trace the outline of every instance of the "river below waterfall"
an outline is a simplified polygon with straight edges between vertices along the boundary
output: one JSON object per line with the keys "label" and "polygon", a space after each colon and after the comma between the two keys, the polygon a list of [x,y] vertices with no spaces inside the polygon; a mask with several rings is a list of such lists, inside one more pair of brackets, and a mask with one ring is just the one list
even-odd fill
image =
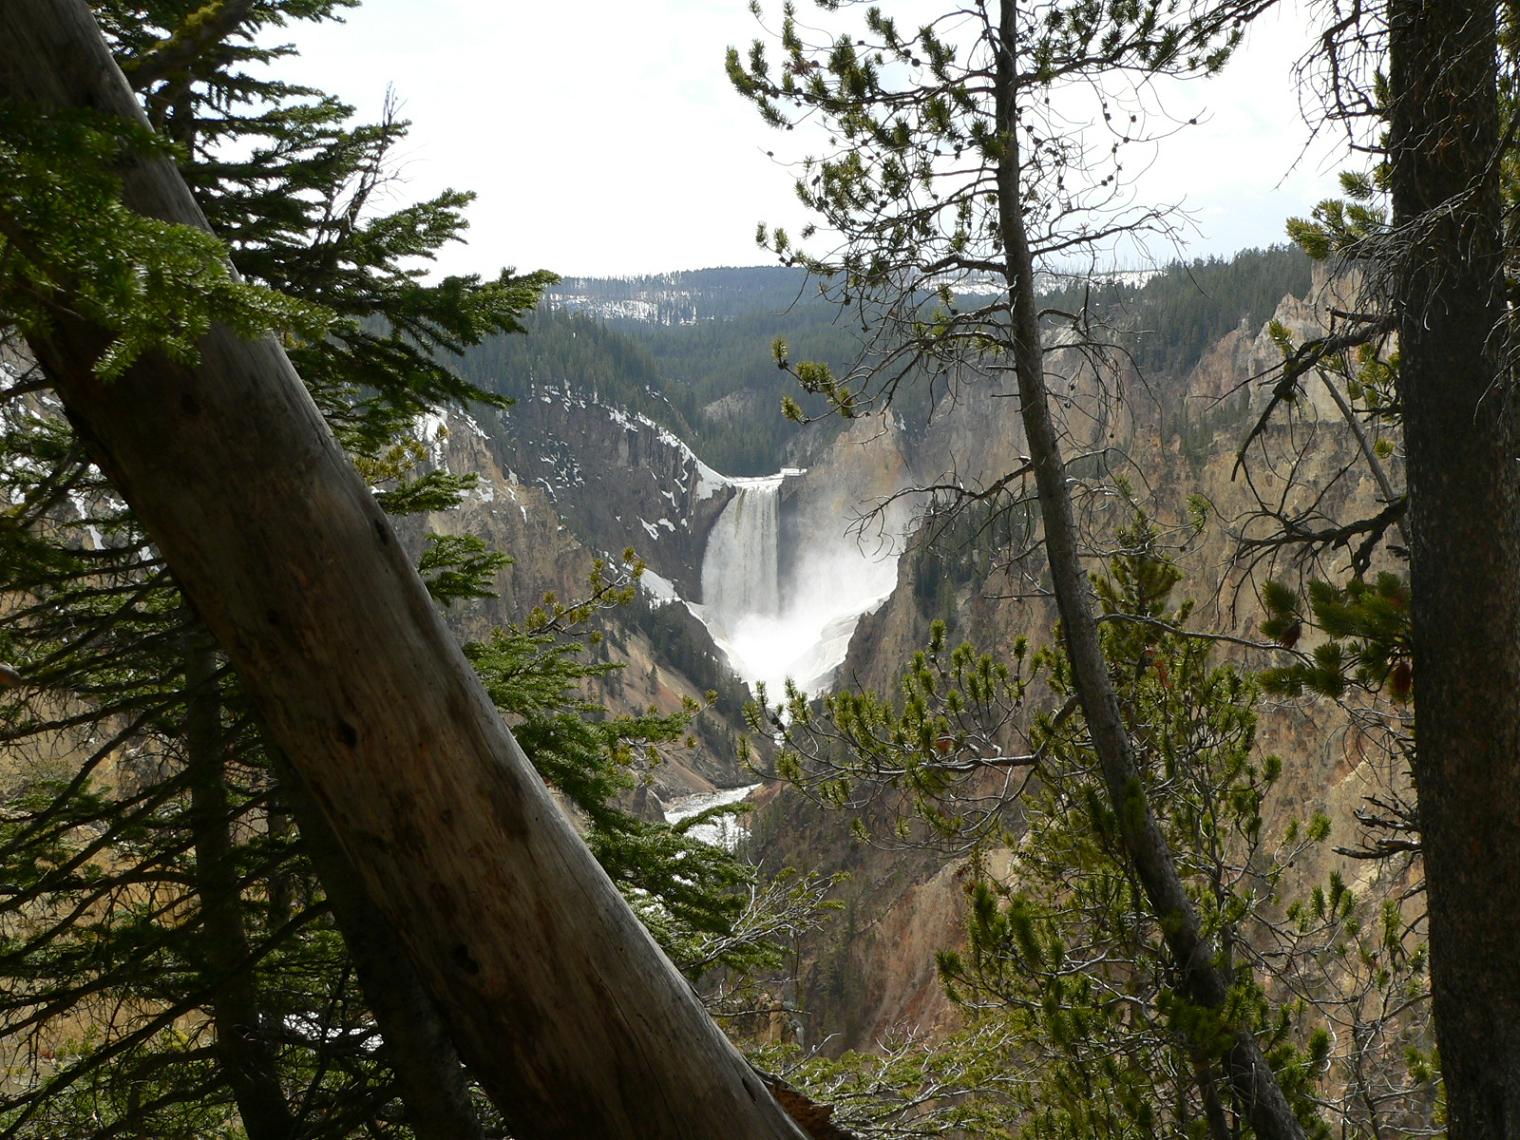
{"label": "river below waterfall", "polygon": [[[674,798],[666,805],[664,815],[667,823],[677,824],[710,808],[738,803],[762,785],[755,784]],[[694,825],[689,830],[689,835],[702,842],[732,851],[748,831],[748,825],[741,815],[723,815],[715,819]]]}

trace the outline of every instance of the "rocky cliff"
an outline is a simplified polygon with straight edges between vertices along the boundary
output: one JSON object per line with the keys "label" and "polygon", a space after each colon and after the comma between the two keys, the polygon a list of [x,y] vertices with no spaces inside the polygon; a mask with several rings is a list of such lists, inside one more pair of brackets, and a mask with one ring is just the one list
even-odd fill
{"label": "rocky cliff", "polygon": [[579,540],[594,549],[617,553],[630,546],[660,575],[674,584],[683,597],[699,598],[701,561],[708,533],[733,492],[723,477],[699,460],[677,436],[646,418],[599,402],[594,395],[565,386],[537,386],[504,414],[490,418],[489,445],[496,465],[522,483],[537,489]]}
{"label": "rocky cliff", "polygon": [[[509,554],[511,562],[497,573],[495,598],[454,603],[448,621],[463,640],[485,638],[494,627],[522,622],[547,593],[565,602],[584,597],[593,563],[599,557],[615,567],[629,538],[619,544],[602,531],[605,545],[592,546],[571,525],[577,502],[596,499],[586,487],[629,485],[625,501],[636,501],[639,485],[632,476],[649,471],[643,461],[653,459],[674,463],[672,470],[688,475],[695,460],[684,449],[657,442],[640,450],[640,433],[588,404],[580,421],[589,439],[602,430],[598,445],[622,436],[634,441],[625,449],[598,447],[578,469],[581,483],[529,484],[502,457],[518,454],[487,428],[494,421],[440,411],[422,419],[417,428],[428,449],[427,467],[476,476],[476,485],[455,508],[403,521],[402,534],[415,551],[421,550],[425,533],[478,535],[491,549]],[[684,629],[698,643],[683,662],[675,660],[674,646],[651,635],[651,603],[646,596],[632,606],[601,615],[597,626],[604,639],[593,651],[623,668],[593,686],[587,694],[615,713],[675,712],[686,698],[704,703],[713,673],[721,671],[716,650],[693,619]],[[737,765],[738,695],[737,691],[697,719],[695,748],[671,751],[662,764],[642,774],[660,800],[732,786],[747,778]],[[704,498],[694,490],[700,474],[692,479],[692,500],[700,515]],[[582,518],[581,532],[595,534],[596,517]],[[658,809],[643,792],[648,812]]]}
{"label": "rocky cliff", "polygon": [[[1281,351],[1264,323],[1243,321],[1214,336],[1180,372],[1142,371],[1122,352],[1102,361],[1071,346],[1048,354],[1049,379],[1065,432],[1078,513],[1096,559],[1138,501],[1175,536],[1200,625],[1249,637],[1262,616],[1253,591],[1262,576],[1344,564],[1352,549],[1328,543],[1305,563],[1270,547],[1241,547],[1290,521],[1313,529],[1379,506],[1377,488],[1328,386],[1310,374],[1290,405],[1265,428],[1237,468],[1236,450],[1269,401]],[[858,623],[839,675],[853,685],[891,693],[901,664],[924,643],[935,618],[994,652],[1023,634],[1039,645],[1052,637],[1053,609],[1045,587],[1032,482],[1021,473],[1025,440],[1011,376],[965,369],[919,423],[894,413],[857,420],[841,432],[800,437],[782,462],[807,473],[780,481],[780,576],[797,590],[839,595],[865,579],[842,575],[820,553],[850,544],[880,557],[891,595]],[[446,435],[450,468],[480,472],[483,485],[460,514],[429,523],[481,532],[519,560],[502,575],[506,609],[459,617],[461,628],[481,628],[550,589],[571,597],[595,552],[615,553],[632,544],[660,577],[662,594],[699,602],[706,540],[735,490],[669,431],[562,384],[539,387],[499,419]],[[808,1010],[803,1032],[813,1040],[834,1032],[833,1046],[864,1046],[893,1025],[942,1026],[954,1018],[932,973],[932,951],[960,940],[964,864],[931,851],[886,853],[855,843],[842,816],[806,807],[789,792],[770,789],[755,823],[755,856],[766,865],[850,870],[842,916],[805,948],[792,998]],[[1328,806],[1343,820],[1369,788],[1386,788],[1403,777],[1343,726],[1341,711],[1307,703],[1266,710],[1261,740],[1288,761],[1268,828]],[[682,608],[670,604],[658,632],[629,623],[610,642],[625,669],[621,691],[605,695],[617,707],[666,706],[702,688],[718,666],[719,650]],[[664,795],[744,778],[732,765],[736,719],[711,719],[699,754],[654,777]],[[1344,307],[1344,285],[1320,276],[1306,296],[1281,298],[1273,318],[1298,340],[1323,333],[1330,307]],[[1300,868],[1307,882],[1329,868],[1329,853]],[[1248,666],[1266,663],[1261,653],[1241,656]]]}
{"label": "rocky cliff", "polygon": [[[1102,376],[1087,356],[1059,351],[1050,354],[1050,382],[1064,429],[1079,517],[1097,558],[1132,508],[1111,490],[1116,479],[1177,538],[1187,594],[1198,602],[1197,626],[1251,638],[1263,616],[1256,592],[1263,577],[1346,569],[1355,545],[1327,543],[1311,554],[1249,545],[1291,521],[1301,529],[1325,529],[1383,506],[1354,434],[1325,382],[1311,373],[1237,464],[1237,449],[1269,402],[1283,354],[1266,327],[1241,324],[1217,339],[1183,375],[1143,375],[1130,366]],[[757,824],[758,855],[772,862],[806,857],[812,866],[847,868],[846,920],[819,935],[799,976],[799,1003],[812,1010],[815,1032],[836,1032],[833,1046],[866,1048],[886,1030],[906,1022],[932,1028],[954,1018],[931,968],[933,950],[961,942],[963,862],[862,850],[840,825],[815,816],[787,791]],[[966,506],[972,526],[948,524],[940,512],[950,496],[923,493],[892,597],[860,622],[839,675],[862,687],[893,693],[901,665],[926,644],[931,620],[947,619],[954,639],[965,637],[996,653],[1024,634],[1037,646],[1053,637],[1054,607],[1045,589],[1029,483],[1016,477],[996,499]],[[1321,810],[1337,821],[1336,844],[1354,840],[1353,812],[1367,794],[1406,788],[1406,774],[1331,702],[1307,700],[1263,707],[1260,751],[1282,754],[1286,765],[1264,823],[1270,835]],[[1022,464],[1023,431],[1007,377],[961,375],[923,425],[881,424],[879,462],[900,465],[916,484],[983,492]],[[1331,307],[1344,308],[1348,284],[1319,274],[1306,297],[1283,297],[1273,317],[1297,342],[1325,333]],[[1322,880],[1333,867],[1354,883],[1372,871],[1324,846],[1296,867],[1304,884]],[[1268,653],[1232,647],[1224,652],[1251,668],[1281,663]],[[1189,513],[1206,517],[1204,530],[1193,532]],[[1392,479],[1399,481],[1397,455],[1387,461]]]}

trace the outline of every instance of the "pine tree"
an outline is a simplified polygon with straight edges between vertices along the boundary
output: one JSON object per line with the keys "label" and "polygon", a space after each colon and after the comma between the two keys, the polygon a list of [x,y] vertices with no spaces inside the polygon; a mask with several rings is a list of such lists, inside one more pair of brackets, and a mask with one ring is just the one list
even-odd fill
{"label": "pine tree", "polygon": [[[1298,1137],[1304,1133],[1248,1019],[1230,1004],[1232,980],[1208,954],[1200,910],[1186,892],[1177,857],[1159,825],[1103,655],[1089,585],[1081,560],[1063,449],[1045,380],[1047,347],[1036,304],[1035,269],[1055,260],[1099,259],[1120,234],[1167,230],[1165,212],[1124,205],[1126,149],[1148,135],[1137,96],[1124,94],[1125,76],[1209,74],[1224,63],[1253,4],[1074,6],[1040,8],[1004,0],[906,32],[877,8],[868,12],[863,31],[811,46],[790,8],[781,22],[780,64],[774,69],[761,42],[744,58],[731,49],[727,65],[734,84],[772,125],[785,128],[804,116],[824,123],[832,141],[825,157],[805,161],[796,191],[825,231],[840,235],[837,254],[814,256],[784,232],[759,234],[782,258],[795,260],[821,277],[880,331],[849,381],[806,361],[792,369],[803,390],[820,395],[843,417],[859,414],[871,398],[892,399],[909,365],[934,368],[952,382],[1007,376],[1015,383],[1030,460],[1003,481],[1032,480],[1038,499],[1045,548],[1075,683],[1126,859],[1165,935],[1184,999],[1222,1019],[1220,1062],[1260,1137]],[[1064,127],[1085,92],[1104,147]],[[1065,348],[1101,357],[1079,314]],[[970,290],[991,278],[997,290],[983,303]]]}
{"label": "pine tree", "polygon": [[[1235,667],[1211,661],[1212,642],[1187,630],[1191,605],[1172,600],[1181,575],[1144,516],[1120,532],[1121,550],[1096,584],[1104,615],[1104,650],[1160,821],[1202,915],[1212,954],[1232,979],[1232,1014],[1251,1021],[1309,1133],[1329,1136],[1318,1106],[1334,1104],[1340,1134],[1377,1136],[1392,1128],[1429,1127],[1433,1099],[1416,1095],[1430,1074],[1411,1071],[1407,1054],[1429,1048],[1422,1003],[1425,951],[1404,927],[1394,898],[1358,899],[1337,875],[1302,901],[1283,895],[1291,868],[1328,835],[1328,818],[1291,823],[1283,836],[1267,835],[1263,822],[1284,764],[1255,746],[1257,685]],[[1216,1014],[1191,1004],[1180,992],[1160,924],[1145,909],[1093,771],[1087,728],[1077,716],[1041,724],[1035,735],[1043,754],[1038,786],[1021,800],[1032,841],[1015,844],[1008,872],[970,887],[967,951],[941,954],[940,971],[955,998],[984,1016],[1012,1019],[1013,1055],[1029,1069],[1017,1102],[1042,1131],[1059,1136],[1237,1135],[1250,1112],[1222,1078],[1215,1051],[1227,1031]],[[1072,693],[1070,665],[1058,651],[1041,655],[1057,697]],[[1335,1057],[1335,1042],[1349,1038],[1355,1045]]]}
{"label": "pine tree", "polygon": [[[1380,434],[1362,447],[1372,472],[1397,449],[1407,488],[1378,475],[1387,504],[1379,514],[1321,534],[1288,533],[1269,540],[1283,546],[1310,540],[1353,543],[1355,577],[1312,586],[1308,613],[1285,590],[1268,599],[1273,627],[1319,623],[1328,636],[1310,665],[1277,678],[1287,688],[1336,691],[1349,683],[1381,689],[1401,704],[1413,698],[1412,742],[1403,732],[1396,743],[1412,771],[1418,802],[1369,806],[1382,834],[1373,843],[1395,854],[1419,850],[1428,888],[1433,1001],[1454,1137],[1506,1135],[1520,1129],[1520,1056],[1515,989],[1493,949],[1515,943],[1520,902],[1512,877],[1490,875],[1489,865],[1513,858],[1520,807],[1510,774],[1520,741],[1512,694],[1520,675],[1516,606],[1509,592],[1490,589],[1520,572],[1514,517],[1516,428],[1511,383],[1513,229],[1506,219],[1517,192],[1513,139],[1516,32],[1513,10],[1496,4],[1423,5],[1396,3],[1335,28],[1325,41],[1333,66],[1327,106],[1372,141],[1373,165],[1342,175],[1344,198],[1321,203],[1311,219],[1290,221],[1289,233],[1314,256],[1348,264],[1364,283],[1355,310],[1325,342],[1296,346],[1273,401],[1289,402],[1301,377],[1317,369],[1352,421]],[[1408,583],[1391,577],[1403,557],[1408,559]],[[1474,859],[1474,836],[1482,835],[1485,858]]]}
{"label": "pine tree", "polygon": [[[9,386],[6,441],[15,515],[0,544],[17,600],[5,617],[6,654],[26,684],[7,705],[6,740],[19,755],[94,731],[106,737],[85,764],[33,773],[3,824],[9,900],[3,968],[14,979],[4,1018],[21,1082],[0,1111],[8,1135],[83,1131],[205,1136],[239,1120],[250,1136],[340,1135],[365,1125],[443,1137],[482,1134],[448,1031],[319,807],[318,794],[279,750],[143,532],[44,392],[52,378],[34,368]],[[221,250],[196,232],[146,222],[120,207],[113,163],[162,142],[102,118],[48,119],[8,106],[0,155],[25,192],[44,180],[69,179],[97,223],[73,228],[46,193],[21,193],[12,204],[14,230],[35,239],[6,250],[8,317],[42,335],[28,297],[76,285],[57,266],[111,264],[119,274],[85,276],[100,298],[86,314],[119,334],[100,371],[119,375],[148,351],[195,357],[198,337],[216,319],[250,332],[273,323],[300,333],[290,343],[328,420],[397,510],[438,508],[467,485],[442,471],[418,474],[410,427],[418,410],[453,400],[495,397],[458,378],[445,359],[489,333],[513,330],[548,276],[425,283],[398,259],[426,255],[459,232],[466,196],[453,194],[382,217],[368,209],[404,123],[349,128],[345,107],[242,71],[276,53],[242,46],[242,37],[264,21],[329,15],[333,4],[227,5],[211,14],[190,4],[156,10],[161,35],[135,11],[102,8],[123,61],[212,215],[227,228],[242,282],[216,272]],[[572,693],[596,669],[579,663],[571,627],[591,610],[576,606],[547,619],[555,627],[503,632],[473,653],[506,713],[525,717],[536,762],[594,822],[593,840],[615,876],[659,924],[671,950],[703,968],[767,957],[764,943],[731,935],[745,872],[730,856],[615,810],[627,751],[681,736],[688,716],[607,720]],[[469,540],[435,540],[422,566],[439,601],[479,595],[497,562]],[[264,140],[245,164],[218,161],[229,141]],[[619,591],[603,581],[592,592],[597,604]]]}
{"label": "pine tree", "polygon": [[[1223,1073],[1230,1032],[1221,1015],[1187,999],[1160,920],[1149,909],[1105,793],[1068,658],[1058,641],[1037,651],[1020,639],[1007,657],[948,642],[938,622],[927,647],[906,667],[895,694],[836,692],[816,707],[793,701],[779,768],[803,790],[878,826],[856,826],[876,846],[949,841],[969,854],[965,871],[967,945],[938,954],[940,977],[969,1025],[931,1050],[849,1060],[845,1067],[794,1062],[788,1078],[825,1100],[839,1083],[860,1089],[862,1122],[898,1104],[884,1077],[894,1072],[900,1098],[924,1097],[938,1118],[974,1121],[979,1134],[1022,1129],[1064,1138],[1249,1135],[1249,1109]],[[1158,821],[1198,910],[1210,956],[1232,980],[1228,1016],[1251,1024],[1308,1134],[1327,1136],[1326,1109],[1342,1135],[1367,1137],[1431,1128],[1437,1110],[1422,928],[1399,875],[1371,877],[1360,894],[1337,873],[1299,898],[1295,867],[1329,840],[1330,819],[1318,813],[1274,833],[1266,821],[1284,814],[1273,801],[1284,764],[1256,744],[1259,683],[1236,666],[1215,661],[1216,639],[1190,627],[1191,603],[1176,600],[1181,576],[1159,531],[1142,513],[1116,535],[1118,551],[1097,581],[1104,655]],[[949,1071],[965,1079],[942,1087],[943,1102],[924,1092]],[[879,826],[884,804],[896,810],[895,826]]]}

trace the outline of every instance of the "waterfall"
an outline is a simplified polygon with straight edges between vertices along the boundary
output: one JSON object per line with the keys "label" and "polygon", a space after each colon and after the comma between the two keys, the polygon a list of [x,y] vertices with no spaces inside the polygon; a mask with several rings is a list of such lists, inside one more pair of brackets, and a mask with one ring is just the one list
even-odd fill
{"label": "waterfall", "polygon": [[[774,476],[728,480],[736,492],[711,530],[701,566],[702,602],[689,607],[704,622],[737,674],[748,683],[765,682],[769,700],[781,698],[785,679],[792,678],[804,691],[815,692],[829,684],[861,616],[882,604],[896,583],[896,549],[863,547],[850,530],[848,506],[827,483],[822,496],[804,481],[788,498],[788,534],[802,534],[801,549],[787,552],[785,575],[780,554],[780,490],[783,479],[806,476],[806,471],[789,468]],[[906,525],[905,508],[889,514],[894,531]]]}
{"label": "waterfall", "polygon": [[718,518],[709,537],[702,565],[702,608],[712,622],[726,630],[734,630],[745,617],[775,617],[781,610],[779,554],[779,492],[783,475],[732,480],[737,492]]}

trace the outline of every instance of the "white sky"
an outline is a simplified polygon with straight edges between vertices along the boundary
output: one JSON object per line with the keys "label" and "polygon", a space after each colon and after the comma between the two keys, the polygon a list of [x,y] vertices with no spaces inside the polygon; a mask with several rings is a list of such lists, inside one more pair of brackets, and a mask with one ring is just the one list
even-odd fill
{"label": "white sky", "polygon": [[[281,67],[281,74],[336,94],[373,119],[392,84],[413,127],[405,148],[396,205],[451,187],[476,191],[468,247],[454,247],[439,259],[443,271],[493,274],[502,266],[551,269],[566,275],[616,275],[771,262],[752,242],[757,221],[800,226],[790,172],[764,152],[785,156],[797,136],[777,135],[729,86],[722,67],[726,46],[746,47],[759,30],[745,0],[429,0],[368,0],[341,24],[287,29],[303,55]],[[1261,18],[1221,79],[1179,86],[1166,102],[1172,116],[1202,121],[1166,143],[1137,188],[1141,199],[1184,203],[1201,231],[1188,246],[1189,255],[1222,254],[1283,241],[1283,221],[1333,192],[1336,163],[1327,146],[1300,159],[1305,137],[1289,69],[1307,41],[1302,17],[1292,8]],[[1152,248],[1153,257],[1166,261],[1172,251]]]}

